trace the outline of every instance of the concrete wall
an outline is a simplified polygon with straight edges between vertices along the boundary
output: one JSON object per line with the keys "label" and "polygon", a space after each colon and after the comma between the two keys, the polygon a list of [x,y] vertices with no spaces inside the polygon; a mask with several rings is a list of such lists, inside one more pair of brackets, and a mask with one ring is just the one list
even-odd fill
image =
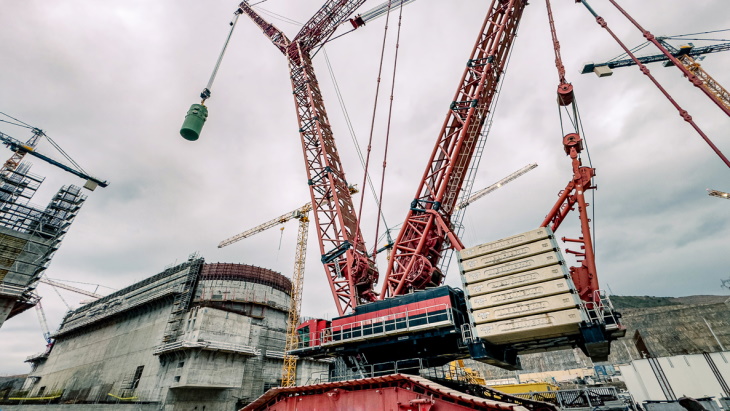
{"label": "concrete wall", "polygon": [[30,375],[26,387],[32,396],[37,395],[43,386],[43,393],[65,390],[64,398],[91,401],[99,399],[107,399],[109,393],[120,396],[130,383],[138,366],[144,366],[139,386],[138,396],[142,395],[147,400],[159,400],[161,392],[159,385],[160,363],[153,355],[154,347],[160,342],[166,326],[171,305],[168,301],[149,306],[144,311],[134,313],[113,323],[75,335],[57,339],[52,351],[47,360],[39,365]]}
{"label": "concrete wall", "polygon": [[[257,398],[269,388],[280,385],[284,354],[287,313],[290,299],[286,292],[267,285],[237,280],[200,280],[191,307],[180,315],[172,314],[175,304],[175,293],[181,290],[189,268],[179,266],[147,279],[70,313],[56,335],[56,344],[45,362],[40,362],[25,382],[29,397],[63,391],[62,401],[90,402],[115,401],[111,395],[143,402],[153,402],[166,411],[184,410],[229,411]],[[300,380],[307,381],[312,374],[325,374],[329,364],[321,362],[300,361]],[[180,326],[173,340],[163,341],[164,336],[169,336],[170,321],[173,317]],[[78,409],[94,409],[94,404],[76,404]],[[143,367],[140,379],[134,384],[137,367]]]}
{"label": "concrete wall", "polygon": [[4,297],[0,297],[0,329],[10,313],[12,309],[15,304],[16,298]]}

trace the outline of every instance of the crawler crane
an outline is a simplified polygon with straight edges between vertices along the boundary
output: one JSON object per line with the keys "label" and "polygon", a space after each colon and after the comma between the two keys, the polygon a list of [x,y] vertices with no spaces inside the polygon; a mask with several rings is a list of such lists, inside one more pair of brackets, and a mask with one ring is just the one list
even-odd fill
{"label": "crawler crane", "polygon": [[[348,364],[357,367],[363,358],[377,362],[393,361],[406,352],[437,365],[470,355],[481,361],[512,369],[519,368],[516,348],[493,346],[478,338],[466,338],[464,334],[470,324],[462,291],[441,287],[445,277],[439,266],[445,252],[464,248],[454,230],[456,223],[453,219],[472,162],[479,156],[486,126],[526,2],[522,0],[492,1],[424,173],[392,251],[380,295],[373,290],[378,275],[372,256],[367,253],[350,197],[329,123],[310,58],[310,52],[329,38],[340,23],[350,16],[363,1],[329,0],[291,41],[278,29],[266,21],[244,1],[235,13],[248,15],[288,60],[296,110],[321,254],[340,316],[330,323],[303,324],[299,331],[310,336],[308,344],[292,353],[302,356],[337,356],[350,359]],[[409,333],[404,337],[397,337],[402,327],[397,325],[390,333],[386,324],[382,338],[369,337],[363,343],[346,341],[357,336],[346,333],[354,325],[377,317],[388,318],[398,322],[399,317],[422,318],[421,331],[410,330],[411,322],[404,323]],[[333,344],[335,330],[343,344]],[[585,291],[582,296],[593,294]]]}
{"label": "crawler crane", "polygon": [[[622,334],[622,328],[611,306],[605,303],[598,284],[585,192],[595,188],[595,170],[591,164],[583,164],[582,153],[587,150],[575,104],[572,85],[566,81],[549,1],[547,5],[559,77],[558,104],[567,116],[575,129],[561,136],[566,155],[570,158],[573,176],[537,231],[549,233],[549,241],[570,211],[577,206],[581,235],[563,240],[581,245],[579,251],[566,250],[578,258],[578,266],[570,268],[569,275],[580,297],[572,309],[589,309],[594,316],[580,322],[580,335],[495,345],[471,336],[472,320],[464,292],[443,285],[444,274],[439,267],[447,250],[464,248],[455,231],[457,220],[454,216],[461,202],[470,167],[479,157],[479,145],[498,90],[526,2],[519,0],[493,0],[490,6],[413,200],[394,246],[379,294],[374,291],[378,278],[372,255],[366,251],[351,201],[345,194],[346,183],[310,59],[312,50],[332,36],[335,27],[348,19],[362,2],[329,0],[292,41],[243,2],[236,13],[248,15],[288,59],[310,191],[322,258],[340,315],[331,321],[315,320],[304,322],[298,329],[305,338],[300,346],[287,354],[316,358],[334,358],[362,378],[366,372],[387,376],[355,381],[273,390],[255,402],[255,406],[271,407],[275,404],[303,405],[307,396],[320,398],[324,401],[343,401],[349,393],[376,388],[385,405],[386,387],[415,387],[401,377],[386,374],[399,371],[384,368],[386,363],[399,364],[407,356],[413,357],[425,368],[468,357],[508,369],[519,369],[518,353],[543,351],[579,346],[595,361],[606,360],[610,342]],[[422,397],[398,405],[405,409],[427,409],[435,403],[434,394],[429,391],[430,398]],[[578,1],[587,7],[602,27],[607,28],[604,21],[583,1]],[[683,118],[699,130],[685,111],[675,104]],[[518,403],[529,409],[540,408],[537,404]],[[382,404],[367,404],[374,409]]]}

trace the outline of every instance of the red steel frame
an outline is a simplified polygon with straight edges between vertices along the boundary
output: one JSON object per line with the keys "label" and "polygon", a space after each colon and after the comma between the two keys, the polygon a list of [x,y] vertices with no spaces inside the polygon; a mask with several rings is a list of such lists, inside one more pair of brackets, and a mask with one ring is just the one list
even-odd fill
{"label": "red steel frame", "polygon": [[481,131],[497,91],[526,1],[522,0],[494,1],[491,4],[457,91],[408,214],[394,246],[380,298],[385,298],[403,294],[412,289],[421,289],[431,285],[440,285],[443,281],[443,274],[437,268],[438,262],[446,249],[453,247],[459,250],[464,248],[452,231],[451,218]]}
{"label": "red steel frame", "polygon": [[340,315],[350,310],[362,302],[373,301],[376,297],[373,289],[378,277],[373,261],[368,257],[347,183],[311,60],[310,54],[313,49],[324,42],[333,34],[339,24],[366,0],[330,0],[307,22],[293,40],[289,40],[280,30],[260,17],[245,1],[238,7],[255,22],[272,42],[288,59],[301,140],[321,254],[332,292]]}
{"label": "red steel frame", "polygon": [[[564,150],[572,161],[573,177],[564,190],[560,192],[559,198],[540,226],[545,227],[549,226],[555,232],[569,212],[573,210],[577,202],[582,235],[577,239],[563,237],[562,240],[581,244],[581,251],[566,249],[566,253],[571,253],[582,259],[580,267],[570,267],[571,277],[582,300],[592,304],[600,304],[598,292],[599,287],[595,263],[595,257],[587,210],[588,204],[585,199],[585,191],[596,188],[592,183],[592,179],[595,175],[595,168],[582,166],[579,156],[583,148],[583,142],[578,132],[565,135],[563,139]],[[555,62],[559,77],[558,96],[558,106],[572,106],[574,114],[577,118],[573,88],[571,84],[566,81],[565,71],[560,52],[560,46],[555,29],[550,2],[546,0],[547,11],[555,55]]]}
{"label": "red steel frame", "polygon": [[579,267],[570,267],[571,277],[582,300],[591,303],[600,303],[596,300],[599,287],[596,271],[594,251],[592,242],[587,208],[589,204],[585,200],[585,191],[596,188],[592,184],[592,179],[595,175],[595,168],[582,166],[578,154],[582,151],[583,145],[581,137],[576,133],[570,133],[564,137],[563,143],[566,152],[572,159],[573,177],[564,190],[560,193],[559,198],[542,223],[541,228],[550,225],[551,229],[555,232],[569,212],[578,204],[578,209],[582,235],[577,239],[563,237],[562,241],[581,243],[581,251],[565,250],[583,259]]}
{"label": "red steel frame", "polygon": [[517,397],[497,391],[487,387],[482,388],[483,393],[491,399],[482,398],[454,390],[438,384],[419,376],[399,374],[294,387],[283,387],[273,388],[245,407],[240,411],[265,411],[314,410],[353,410],[370,411],[391,410],[414,411],[556,411],[559,408],[549,403]]}

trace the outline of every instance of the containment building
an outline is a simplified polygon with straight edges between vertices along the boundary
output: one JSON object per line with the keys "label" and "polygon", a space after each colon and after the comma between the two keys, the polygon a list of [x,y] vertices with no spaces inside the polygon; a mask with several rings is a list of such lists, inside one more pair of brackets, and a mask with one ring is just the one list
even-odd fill
{"label": "containment building", "polygon": [[[205,264],[202,258],[193,255],[187,262],[171,267],[156,275],[68,313],[54,337],[55,342],[51,350],[28,358],[34,367],[25,384],[23,394],[29,397],[49,397],[55,402],[81,404],[88,403],[121,402],[149,403],[166,410],[231,410],[252,401],[270,388],[280,385],[284,352],[287,315],[290,302],[291,283],[285,276],[267,269],[241,264]],[[298,383],[303,384],[314,374],[326,372],[328,363],[301,360],[298,365]]]}

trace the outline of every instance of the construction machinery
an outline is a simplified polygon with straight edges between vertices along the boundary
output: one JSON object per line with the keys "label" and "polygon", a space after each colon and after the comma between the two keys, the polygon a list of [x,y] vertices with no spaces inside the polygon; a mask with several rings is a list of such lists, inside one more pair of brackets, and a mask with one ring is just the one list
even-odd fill
{"label": "construction machinery", "polygon": [[730,199],[730,194],[726,192],[719,191],[717,190],[707,189],[709,197],[710,196],[717,197],[719,198]]}
{"label": "construction machinery", "polygon": [[[685,40],[686,35],[678,36],[662,36],[656,37],[656,41],[669,51],[669,55],[662,53],[637,58],[642,65],[654,62],[663,62],[665,67],[675,66],[673,56],[690,73],[694,75],[698,81],[693,83],[703,89],[708,95],[726,114],[730,116],[730,93],[709,75],[701,66],[698,61],[707,54],[730,50],[730,43],[720,43],[698,47],[689,42],[676,47],[669,43],[668,40]],[[599,63],[586,63],[581,70],[581,74],[594,73],[599,77],[605,77],[613,75],[612,69],[630,66],[638,64],[632,59],[624,58],[624,54],[605,62]],[[644,47],[650,43],[646,41],[643,45],[636,46],[635,50]]]}
{"label": "construction machinery", "polygon": [[[321,254],[339,316],[330,321],[314,319],[303,322],[298,330],[302,338],[298,348],[288,353],[311,358],[331,357],[350,371],[350,377],[379,376],[441,364],[468,357],[509,369],[519,369],[518,353],[579,346],[594,360],[605,360],[611,341],[623,334],[618,315],[605,300],[598,283],[586,193],[595,188],[593,165],[583,163],[582,153],[587,150],[571,84],[566,80],[550,6],[546,1],[559,77],[558,94],[559,111],[569,113],[560,125],[571,123],[574,129],[561,137],[564,151],[571,161],[572,177],[537,230],[494,242],[500,251],[514,252],[504,244],[517,244],[537,256],[530,248],[544,245],[554,256],[559,256],[554,234],[571,210],[578,207],[581,234],[574,238],[563,237],[563,241],[579,244],[580,250],[566,250],[577,257],[578,265],[567,270],[561,256],[549,263],[562,268],[556,271],[560,284],[575,287],[560,291],[559,296],[569,295],[566,312],[592,312],[590,317],[577,317],[570,325],[581,332],[558,338],[525,339],[516,345],[507,340],[501,345],[473,335],[474,317],[468,293],[444,285],[443,257],[449,250],[465,250],[456,232],[459,207],[469,195],[469,171],[478,162],[488,122],[526,1],[518,0],[496,0],[492,1],[430,157],[389,258],[380,294],[373,290],[379,279],[373,253],[368,253],[351,200],[320,91],[311,62],[312,51],[328,40],[338,25],[350,20],[355,28],[364,25],[363,17],[349,17],[363,1],[330,0],[308,21],[292,41],[243,1],[235,15],[247,14],[287,59],[316,225]],[[406,385],[401,376],[392,375],[348,383],[336,383],[270,391],[255,405],[278,410],[295,400],[299,406],[313,398],[337,401],[368,389],[382,395],[394,380]],[[692,121],[690,115],[670,98],[684,120],[694,127],[730,167],[730,163]],[[433,399],[420,398],[399,404],[408,409],[427,409],[434,404]],[[604,28],[610,31],[605,21],[584,1],[580,1]],[[498,256],[511,264],[515,255]],[[506,278],[497,266],[496,277]],[[543,320],[527,318],[533,325]],[[628,51],[635,63],[642,64]]]}
{"label": "construction machinery", "polygon": [[[36,282],[40,279],[61,241],[86,198],[81,192],[81,188],[72,185],[62,187],[45,209],[39,209],[28,203],[45,178],[29,173],[31,164],[21,161],[29,154],[63,170],[86,180],[85,188],[92,191],[98,186],[106,187],[109,183],[90,176],[62,149],[40,129],[32,126],[4,113],[0,114],[10,119],[0,121],[31,130],[32,136],[24,143],[0,131],[0,142],[10,148],[13,153],[0,170],[0,227],[3,235],[0,244],[6,251],[5,259],[0,268],[0,327],[6,318],[10,318],[35,305],[41,299],[34,292]],[[43,138],[60,152],[72,166],[68,166],[45,155],[38,152],[35,148]]]}
{"label": "construction machinery", "polygon": [[[295,259],[295,266],[292,284],[292,302],[287,323],[287,332],[286,353],[299,348],[300,343],[297,332],[301,307],[301,300],[303,285],[303,276],[307,244],[308,214],[312,208],[310,202],[303,206],[222,241],[218,244],[218,248],[222,248],[266,230],[286,223],[294,218],[300,220]],[[476,192],[466,200],[460,203],[457,207],[464,208],[537,167],[537,163],[532,163],[512,173],[493,184]],[[296,357],[292,355],[285,355],[282,377],[282,386],[287,387],[296,385]],[[352,194],[357,193],[357,188],[352,185],[349,189]],[[304,335],[308,334],[309,330],[300,332]],[[463,361],[458,365],[463,368]]]}
{"label": "construction machinery", "polygon": [[464,208],[476,201],[504,186],[506,184],[522,176],[538,166],[537,163],[531,163],[507,176],[491,185],[475,192],[465,200],[458,203],[455,209],[459,210]]}
{"label": "construction machinery", "polygon": [[41,283],[47,284],[55,288],[59,288],[89,297],[95,300],[103,297],[103,295],[92,292],[75,287],[56,281],[50,279],[44,276],[37,280]]}
{"label": "construction machinery", "polygon": [[[292,353],[308,356],[336,356],[349,359],[348,366],[358,368],[366,359],[385,362],[401,357],[400,348],[404,348],[416,357],[440,364],[469,356],[485,362],[512,369],[519,368],[515,349],[491,345],[478,338],[466,338],[463,333],[471,323],[463,291],[444,287],[443,256],[448,252],[464,248],[455,231],[458,220],[459,204],[467,198],[471,175],[479,161],[486,135],[488,120],[526,2],[521,0],[493,1],[485,19],[417,190],[397,239],[394,243],[380,294],[375,292],[374,287],[379,277],[373,254],[368,254],[359,226],[311,60],[311,52],[330,38],[339,24],[346,19],[362,4],[362,0],[330,0],[309,20],[292,40],[253,10],[247,2],[242,2],[234,14],[233,26],[239,14],[248,15],[288,60],[295,104],[322,260],[340,316],[329,322],[318,320],[312,324],[302,324],[300,331],[308,341]],[[595,275],[588,280],[581,280],[581,297],[591,304],[595,302]],[[572,87],[564,81],[564,69],[559,92],[565,106],[572,102]],[[586,276],[589,272],[578,270],[574,276]],[[562,219],[569,209],[559,206]],[[369,333],[361,327],[369,323]],[[210,94],[204,92],[201,96],[205,100]]]}
{"label": "construction machinery", "polygon": [[[70,167],[62,163],[36,151],[35,148],[40,137],[47,137],[43,131],[33,127],[33,135],[26,144],[4,133],[0,132],[0,143],[4,144],[15,153],[4,164],[2,173],[6,173],[10,170],[14,170],[23,158],[25,154],[29,154],[61,169],[88,181],[83,186],[92,192],[98,186],[107,187],[109,183],[86,174],[70,157],[66,156],[66,158],[73,162],[76,168]],[[54,146],[58,147],[54,142]]]}
{"label": "construction machinery", "polygon": [[296,357],[287,353],[297,348],[297,328],[300,316],[306,252],[309,221],[309,212],[313,209],[310,202],[297,209],[266,222],[220,242],[217,248],[222,248],[271,228],[285,223],[293,219],[299,220],[299,224],[295,257],[294,269],[292,277],[291,304],[288,312],[285,351],[282,374],[282,387],[291,387],[296,385]]}

